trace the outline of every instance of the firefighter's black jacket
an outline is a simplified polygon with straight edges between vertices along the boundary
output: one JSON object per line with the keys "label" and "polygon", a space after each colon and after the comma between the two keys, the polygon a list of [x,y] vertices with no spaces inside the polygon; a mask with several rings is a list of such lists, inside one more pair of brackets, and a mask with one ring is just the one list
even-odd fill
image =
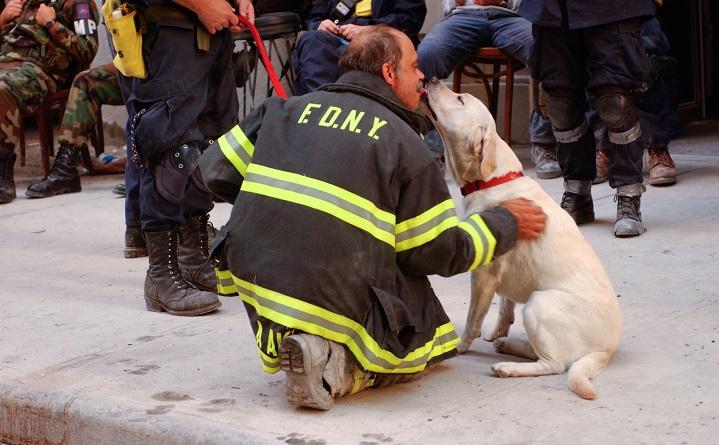
{"label": "firefighter's black jacket", "polygon": [[266,372],[279,371],[277,348],[281,339],[294,330],[309,332],[346,345],[365,370],[380,373],[411,373],[423,370],[427,363],[454,355],[458,337],[426,278],[428,274],[454,275],[486,263],[515,244],[516,220],[505,209],[496,209],[459,220],[441,172],[425,146],[419,133],[427,123],[425,117],[405,109],[383,80],[367,73],[349,72],[338,81],[315,92],[285,101],[273,97],[209,147],[199,162],[207,186],[221,198],[234,204],[231,216],[219,239],[224,240],[218,272],[222,292],[237,290],[246,305]]}

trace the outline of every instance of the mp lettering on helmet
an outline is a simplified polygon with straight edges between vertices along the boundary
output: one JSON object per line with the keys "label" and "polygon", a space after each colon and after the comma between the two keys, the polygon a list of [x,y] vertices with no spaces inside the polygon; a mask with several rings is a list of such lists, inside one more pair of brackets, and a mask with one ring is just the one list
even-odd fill
{"label": "mp lettering on helmet", "polygon": [[94,35],[96,31],[97,26],[92,16],[89,4],[84,2],[77,2],[74,9],[75,13],[74,28],[76,34],[81,36]]}

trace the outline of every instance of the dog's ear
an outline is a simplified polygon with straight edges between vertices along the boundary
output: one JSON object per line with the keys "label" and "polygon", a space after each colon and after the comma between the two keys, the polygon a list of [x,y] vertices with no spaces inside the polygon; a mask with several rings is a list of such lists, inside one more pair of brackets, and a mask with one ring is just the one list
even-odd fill
{"label": "dog's ear", "polygon": [[482,179],[489,177],[496,168],[496,161],[495,157],[496,131],[488,125],[482,124],[476,126],[474,131],[473,158],[476,158],[479,165],[479,171]]}

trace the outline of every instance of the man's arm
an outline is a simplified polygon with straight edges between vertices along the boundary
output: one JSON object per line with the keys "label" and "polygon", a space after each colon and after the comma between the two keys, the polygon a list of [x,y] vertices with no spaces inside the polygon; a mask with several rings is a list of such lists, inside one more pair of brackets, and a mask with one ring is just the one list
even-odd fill
{"label": "man's arm", "polygon": [[395,251],[400,268],[406,273],[420,275],[438,274],[444,276],[451,276],[489,263],[493,259],[511,249],[518,238],[535,239],[543,229],[545,217],[541,210],[527,202],[509,201],[500,207],[469,215],[463,220],[459,219],[443,178],[436,166],[431,165],[408,183],[401,194],[397,215]]}
{"label": "man's arm", "polygon": [[[38,25],[48,27],[47,31],[54,43],[63,48],[77,60],[83,69],[89,67],[97,52],[98,47],[97,28],[100,16],[94,1],[89,0],[85,2],[64,2],[62,11],[58,14],[53,7],[41,4],[36,12],[35,20]],[[83,24],[75,30],[75,22]]]}
{"label": "man's arm", "polygon": [[23,6],[24,6],[25,0],[9,0],[2,10],[0,14],[0,29],[16,18],[21,14]]}

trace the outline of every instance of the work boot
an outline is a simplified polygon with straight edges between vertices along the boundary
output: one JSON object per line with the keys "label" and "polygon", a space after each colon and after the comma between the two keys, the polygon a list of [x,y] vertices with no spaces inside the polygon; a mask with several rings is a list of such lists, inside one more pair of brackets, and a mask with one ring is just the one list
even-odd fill
{"label": "work boot", "polygon": [[14,180],[14,164],[16,159],[16,155],[13,150],[13,146],[9,144],[4,144],[0,143],[0,204],[8,203],[16,198],[16,192]]}
{"label": "work boot", "polygon": [[143,233],[139,227],[134,227],[126,226],[124,256],[126,258],[136,258],[148,256],[146,242]]}
{"label": "work boot", "polygon": [[81,191],[81,182],[77,167],[77,162],[80,155],[80,149],[73,145],[62,142],[60,147],[49,173],[42,181],[30,185],[25,193],[28,198],[44,198],[66,193],[73,193]]}
{"label": "work boot", "polygon": [[556,152],[556,144],[549,144],[533,143],[531,149],[531,154],[532,160],[535,165],[535,173],[539,179],[553,179],[561,176],[562,172],[557,159]]}
{"label": "work boot", "polygon": [[593,184],[597,184],[605,182],[608,180],[609,162],[607,149],[603,147],[598,147],[596,150],[596,174],[595,178],[592,182]]}
{"label": "work boot", "polygon": [[560,206],[571,215],[577,225],[588,223],[594,221],[595,217],[593,207],[593,200],[591,196],[591,182],[587,181],[569,180],[565,180],[564,187],[565,189]]}
{"label": "work boot", "polygon": [[668,151],[668,147],[655,147],[649,146],[647,150],[648,154],[648,160],[649,178],[646,183],[655,186],[666,186],[676,184],[676,169],[675,164]]}
{"label": "work boot", "polygon": [[165,311],[172,315],[185,316],[194,316],[204,314],[216,310],[221,304],[217,296],[213,293],[195,289],[183,279],[178,263],[178,240],[179,234],[177,230],[170,229],[165,231],[155,232],[144,232],[149,256],[149,264],[144,287],[144,296],[146,304],[148,310],[156,312]]}
{"label": "work boot", "polygon": [[121,183],[118,183],[113,186],[112,193],[121,196],[126,196],[126,184],[123,182],[119,182]]}
{"label": "work boot", "polygon": [[640,204],[641,195],[645,187],[641,184],[633,184],[625,186],[619,186],[614,199],[617,204],[617,215],[614,230],[615,237],[629,237],[638,236],[646,231],[641,219]]}
{"label": "work boot", "polygon": [[195,287],[199,289],[214,293],[218,293],[217,277],[213,266],[209,260],[208,217],[207,215],[188,218],[185,225],[180,227],[180,242],[178,254],[179,263],[183,278]]}
{"label": "work boot", "polygon": [[[287,398],[289,403],[298,407],[306,407],[323,410],[328,410],[334,405],[334,398],[356,392],[369,386],[363,376],[367,375],[359,372],[353,358],[343,345],[330,341],[318,336],[304,333],[289,336],[282,340],[279,349],[280,362],[287,378]],[[355,385],[355,373],[359,379]]]}

